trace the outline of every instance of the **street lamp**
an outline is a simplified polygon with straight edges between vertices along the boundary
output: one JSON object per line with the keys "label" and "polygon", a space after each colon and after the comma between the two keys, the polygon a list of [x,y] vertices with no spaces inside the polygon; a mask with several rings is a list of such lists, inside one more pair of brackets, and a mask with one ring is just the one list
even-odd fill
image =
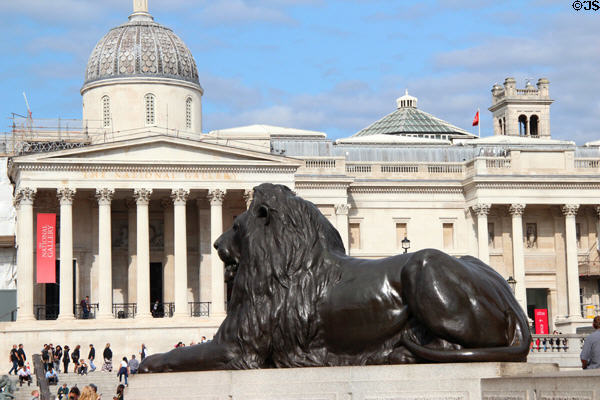
{"label": "street lamp", "polygon": [[512,276],[509,276],[508,280],[507,278],[507,283],[508,283],[512,291],[513,295],[515,294],[515,289],[517,282]]}
{"label": "street lamp", "polygon": [[407,252],[410,247],[410,240],[405,237],[401,242],[403,250],[404,248],[404,253],[408,253]]}

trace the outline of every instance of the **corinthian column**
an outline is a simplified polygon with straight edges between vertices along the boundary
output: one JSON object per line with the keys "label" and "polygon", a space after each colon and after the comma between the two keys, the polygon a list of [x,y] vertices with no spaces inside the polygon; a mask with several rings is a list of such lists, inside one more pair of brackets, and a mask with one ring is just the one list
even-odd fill
{"label": "corinthian column", "polygon": [[489,265],[489,253],[488,234],[488,222],[487,218],[490,208],[490,204],[478,204],[472,207],[477,216],[477,223],[478,229],[477,233],[478,241],[478,255],[480,260]]}
{"label": "corinthian column", "polygon": [[33,273],[34,259],[33,255],[34,245],[33,218],[33,204],[36,193],[36,189],[28,188],[21,188],[16,191],[15,198],[15,203],[17,210],[17,307],[18,305],[17,317],[19,321],[34,320],[33,280]]}
{"label": "corinthian column", "polygon": [[578,211],[579,205],[575,204],[568,204],[561,207],[565,220],[565,240],[567,268],[568,305],[569,310],[569,318],[581,318],[579,274],[577,252],[576,223],[576,216]]}
{"label": "corinthian column", "polygon": [[99,271],[98,288],[98,293],[99,307],[97,317],[98,319],[107,318],[112,318],[112,258],[111,247],[112,243],[111,236],[111,204],[114,194],[114,190],[107,188],[96,189],[96,196],[98,203],[98,214],[99,218],[98,237],[99,242],[98,253],[98,267]]}
{"label": "corinthian column", "polygon": [[335,205],[336,219],[336,226],[342,239],[346,253],[346,254],[350,254],[349,242],[348,213],[351,206],[348,204],[344,203]]}
{"label": "corinthian column", "polygon": [[62,188],[57,190],[57,194],[60,204],[60,283],[59,288],[60,292],[59,309],[59,319],[74,319],[73,308],[73,245],[72,220],[72,207],[75,190],[68,188]]}
{"label": "corinthian column", "polygon": [[222,206],[226,192],[219,189],[208,191],[208,199],[210,203],[211,215],[211,223],[210,227],[211,231],[211,305],[210,312],[211,316],[223,317],[226,313],[225,306],[224,270],[223,263],[220,259],[217,251],[213,245],[218,238],[222,233],[223,229],[222,214]]}
{"label": "corinthian column", "polygon": [[187,293],[187,249],[186,204],[189,194],[189,190],[182,189],[172,190],[171,198],[173,199],[174,210],[174,289],[175,317],[182,317],[188,315]]}
{"label": "corinthian column", "polygon": [[136,237],[137,259],[137,275],[136,279],[137,287],[136,291],[137,313],[136,318],[146,318],[151,316],[150,307],[150,273],[149,269],[150,261],[149,234],[149,217],[148,213],[150,198],[152,191],[151,189],[134,189],[134,197],[136,201],[136,229],[137,233]]}
{"label": "corinthian column", "polygon": [[509,212],[512,216],[512,232],[513,260],[514,278],[517,282],[515,288],[515,297],[525,312],[527,312],[526,287],[525,284],[525,270],[524,261],[523,240],[522,217],[526,205],[522,204],[512,204],[509,209]]}

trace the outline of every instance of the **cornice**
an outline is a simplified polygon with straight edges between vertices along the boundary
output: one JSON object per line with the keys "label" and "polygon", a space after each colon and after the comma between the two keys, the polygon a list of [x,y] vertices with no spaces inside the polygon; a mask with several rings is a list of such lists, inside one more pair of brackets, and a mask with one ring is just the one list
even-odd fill
{"label": "cornice", "polygon": [[465,186],[475,187],[473,188],[475,189],[531,189],[535,190],[542,189],[571,190],[600,190],[600,183],[587,183],[575,182],[571,183],[567,182],[530,182],[532,183],[524,182],[475,182]]}
{"label": "cornice", "polygon": [[300,190],[319,190],[324,189],[343,190],[347,190],[349,187],[349,183],[329,182],[301,182],[295,181],[295,189]]}
{"label": "cornice", "polygon": [[251,165],[247,166],[241,165],[227,165],[217,166],[174,164],[150,164],[98,163],[93,164],[83,163],[38,162],[36,163],[15,163],[14,168],[24,171],[64,171],[71,172],[93,171],[108,172],[153,172],[218,173],[294,173],[298,167],[292,165],[288,166],[284,165],[269,165],[261,166]]}

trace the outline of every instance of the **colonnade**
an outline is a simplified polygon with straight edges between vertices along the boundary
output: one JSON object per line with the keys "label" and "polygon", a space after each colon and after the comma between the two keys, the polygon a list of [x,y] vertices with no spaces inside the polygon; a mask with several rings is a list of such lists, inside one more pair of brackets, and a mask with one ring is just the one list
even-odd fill
{"label": "colonnade", "polygon": [[[15,194],[15,203],[17,210],[18,247],[17,252],[17,292],[18,320],[34,320],[34,257],[33,204],[37,189],[21,188]],[[114,188],[98,188],[95,193],[98,206],[98,310],[95,318],[113,318],[111,214],[111,205],[114,195]],[[139,188],[134,190],[136,213],[136,262],[137,266],[135,274],[137,311],[136,318],[150,318],[150,269],[149,206],[152,189]],[[190,193],[189,189],[179,188],[172,190],[170,196],[173,205],[174,255],[174,317],[188,316],[187,285],[186,203]],[[57,195],[60,205],[60,282],[73,282],[73,234],[72,207],[75,189],[69,188],[58,188]],[[225,289],[223,264],[214,248],[211,252],[211,316],[220,317],[225,316]],[[211,237],[211,245],[223,232],[222,208],[226,191],[220,189],[208,190],[208,199],[210,203]],[[63,320],[74,319],[73,306],[73,287],[69,284],[60,284],[60,302],[58,319]],[[251,191],[246,191],[243,196],[249,206],[252,196]]]}
{"label": "colonnade", "polygon": [[[577,256],[576,216],[579,208],[578,204],[565,204],[560,206],[565,220],[565,237],[568,303],[568,318],[576,319],[581,318],[579,280],[579,268]],[[523,224],[522,218],[527,204],[516,203],[509,205],[508,209],[512,222],[512,235],[513,276],[516,282],[514,291],[516,299],[525,311],[527,311],[526,284],[526,279],[524,253]],[[480,203],[471,207],[477,216],[477,234],[479,257],[484,262],[490,264],[489,249],[488,215],[492,205]],[[600,214],[600,209],[596,209]]]}

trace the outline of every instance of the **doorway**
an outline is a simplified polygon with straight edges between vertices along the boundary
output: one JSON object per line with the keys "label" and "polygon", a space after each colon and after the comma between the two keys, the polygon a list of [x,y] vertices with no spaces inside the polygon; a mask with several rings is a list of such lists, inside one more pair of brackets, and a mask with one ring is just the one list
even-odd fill
{"label": "doorway", "polygon": [[[540,289],[526,289],[527,305],[527,315],[530,319],[535,321],[535,309],[544,309],[548,310],[548,289],[544,288]],[[549,320],[549,324],[551,324]]]}
{"label": "doorway", "polygon": [[[37,319],[53,320],[58,318],[60,303],[60,260],[55,260],[55,283],[45,283],[45,298],[44,315],[39,315]],[[72,285],[73,298],[70,300],[74,307],[77,303],[76,298],[76,290],[77,264],[76,260],[73,260],[72,267],[72,274],[73,278]]]}
{"label": "doorway", "polygon": [[162,263],[158,262],[150,263],[150,300],[153,305],[157,300],[161,305],[163,302],[163,270]]}

